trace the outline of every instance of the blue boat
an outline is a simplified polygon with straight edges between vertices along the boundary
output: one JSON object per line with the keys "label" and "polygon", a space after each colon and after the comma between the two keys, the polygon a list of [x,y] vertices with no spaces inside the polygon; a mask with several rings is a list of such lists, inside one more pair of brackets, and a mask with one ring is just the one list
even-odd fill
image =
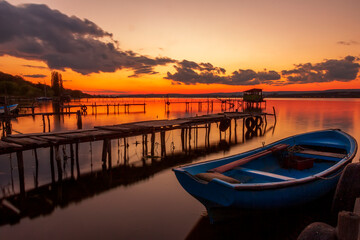
{"label": "blue boat", "polygon": [[[13,104],[11,105],[7,105],[7,109],[9,112],[13,111],[17,108],[18,104]],[[4,106],[0,106],[0,114],[3,114],[5,111]]]}
{"label": "blue boat", "polygon": [[222,207],[246,209],[277,209],[301,205],[320,198],[335,188],[344,167],[351,162],[357,152],[357,144],[355,138],[340,130],[324,130],[292,136],[257,149],[225,158],[178,167],[173,169],[179,182],[186,191],[205,205],[207,209]]}

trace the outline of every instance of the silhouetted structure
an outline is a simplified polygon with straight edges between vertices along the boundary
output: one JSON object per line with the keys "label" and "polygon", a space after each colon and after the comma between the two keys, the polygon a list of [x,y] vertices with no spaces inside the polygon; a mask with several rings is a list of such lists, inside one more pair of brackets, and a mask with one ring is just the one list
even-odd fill
{"label": "silhouetted structure", "polygon": [[262,89],[260,89],[255,88],[243,92],[243,98],[244,104],[246,109],[260,109],[262,108],[262,104],[264,101],[265,105],[265,109],[266,107],[266,102],[263,97]]}

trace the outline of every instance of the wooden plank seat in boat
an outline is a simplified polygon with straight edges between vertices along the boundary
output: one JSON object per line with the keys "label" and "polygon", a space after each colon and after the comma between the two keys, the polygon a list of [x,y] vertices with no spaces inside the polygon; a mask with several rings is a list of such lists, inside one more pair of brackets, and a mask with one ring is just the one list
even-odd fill
{"label": "wooden plank seat in boat", "polygon": [[304,150],[299,150],[298,153],[303,154],[313,155],[320,156],[336,158],[342,159],[342,158],[346,157],[346,154],[338,153],[328,152],[324,151],[320,151],[309,149],[302,149]]}
{"label": "wooden plank seat in boat", "polygon": [[215,178],[229,183],[242,183],[236,179],[232,178],[233,177],[226,176],[220,173],[214,172],[207,172],[205,173],[200,173],[195,175],[195,177],[204,181],[209,182]]}
{"label": "wooden plank seat in boat", "polygon": [[265,156],[287,149],[290,146],[287,144],[279,144],[270,148],[251,155],[245,157],[240,159],[221,166],[208,170],[208,172],[213,172],[222,173],[230,170],[242,165],[251,161],[259,158]]}
{"label": "wooden plank seat in boat", "polygon": [[252,169],[241,167],[234,168],[236,169],[245,172],[254,174],[268,177],[281,180],[287,181],[291,180],[295,180],[295,178],[285,176],[273,173],[261,171],[259,170]]}

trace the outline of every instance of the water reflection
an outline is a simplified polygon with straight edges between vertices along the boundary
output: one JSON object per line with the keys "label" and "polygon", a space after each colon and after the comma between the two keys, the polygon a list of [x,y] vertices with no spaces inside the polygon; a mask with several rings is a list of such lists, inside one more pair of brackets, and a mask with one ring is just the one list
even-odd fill
{"label": "water reflection", "polygon": [[[1,237],[16,239],[31,238],[50,238],[54,239],[75,238],[85,238],[89,239],[102,237],[126,239],[184,239],[187,235],[190,240],[196,237],[214,239],[220,236],[239,238],[241,234],[266,239],[296,238],[287,229],[301,228],[301,221],[307,221],[307,213],[315,213],[319,211],[304,211],[304,215],[292,214],[285,216],[277,225],[274,216],[251,219],[251,215],[232,221],[228,225],[222,224],[210,225],[207,217],[200,217],[205,208],[182,189],[170,169],[174,166],[196,161],[205,161],[236,154],[258,147],[295,134],[329,128],[339,128],[355,137],[360,143],[360,101],[355,99],[340,100],[322,99],[267,99],[268,112],[272,113],[272,105],[277,111],[277,123],[274,129],[274,118],[267,119],[267,126],[256,131],[257,135],[243,130],[243,123],[240,119],[236,125],[232,122],[231,128],[220,134],[217,123],[212,124],[207,136],[205,125],[197,129],[199,137],[196,144],[196,128],[191,129],[190,146],[182,146],[180,129],[165,134],[166,150],[166,159],[161,150],[161,134],[155,134],[153,158],[151,152],[151,135],[147,135],[145,150],[142,144],[143,136],[111,140],[112,164],[110,169],[103,170],[102,153],[102,142],[98,141],[78,144],[79,161],[71,164],[71,146],[60,147],[63,179],[59,184],[57,166],[54,166],[54,181],[52,178],[49,158],[50,148],[24,152],[25,203],[32,207],[11,219],[0,216],[2,223],[18,223],[14,225],[1,225],[0,230]],[[146,102],[146,113],[135,107],[130,109],[130,113],[121,112],[114,114],[111,107],[108,116],[106,107],[99,107],[97,114],[92,114],[90,108],[87,115],[82,115],[82,129],[90,129],[95,126],[117,124],[129,122],[194,116],[208,113],[207,105],[192,104],[186,112],[186,104],[170,104],[170,111],[165,111],[164,99],[84,99],[73,104],[107,104],[130,102],[141,103]],[[0,155],[0,178],[1,194],[16,207],[20,208],[18,167],[15,155]],[[30,116],[11,120],[13,134],[21,133],[43,132],[42,116]],[[46,130],[54,131],[78,129],[76,114],[58,116],[49,116],[50,125],[45,118]],[[43,103],[34,112],[53,111],[52,103]],[[209,108],[209,113],[216,113],[221,111],[221,103],[216,104],[214,99],[213,111]],[[353,160],[358,161],[360,153]],[[189,135],[185,143],[189,144]],[[75,144],[72,151],[76,152]],[[85,231],[82,226],[88,226]],[[2,203],[0,209],[4,210]]]}
{"label": "water reflection", "polygon": [[[98,160],[94,172],[93,151],[93,142],[90,142],[89,156],[84,159],[88,166],[90,161],[90,172],[80,167],[79,158],[79,144],[71,144],[68,150],[65,145],[50,147],[50,161],[51,183],[44,184],[39,187],[39,159],[37,149],[33,151],[35,161],[34,188],[25,192],[24,180],[24,172],[19,170],[19,183],[20,193],[16,193],[12,183],[12,195],[9,189],[3,188],[3,200],[6,204],[0,209],[0,224],[14,223],[25,217],[33,218],[42,215],[51,213],[58,206],[63,207],[120,186],[128,186],[147,179],[164,170],[183,164],[191,162],[200,157],[219,152],[226,152],[233,147],[244,143],[257,135],[247,134],[254,129],[244,128],[240,129],[236,127],[239,121],[244,125],[245,120],[227,121],[227,126],[221,129],[221,123],[208,124],[175,130],[170,132],[181,131],[181,151],[175,151],[180,141],[172,139],[171,144],[165,145],[165,132],[160,132],[161,150],[155,149],[155,133],[151,134],[151,150],[148,150],[147,135],[142,135],[142,157],[137,161],[129,157],[129,152],[134,153],[137,146],[141,144],[137,139],[131,147],[127,138],[122,138],[123,144],[120,144],[120,139],[111,140],[105,139],[103,143],[103,149],[108,149],[108,144],[113,143],[113,147],[117,152],[117,159],[113,159],[116,155],[109,152],[108,161],[104,161],[103,155],[100,169]],[[274,129],[275,125],[268,129],[266,124],[261,124],[255,128],[260,137]],[[219,134],[218,141],[211,137],[211,127],[214,132]],[[242,141],[238,141],[238,134],[242,134]],[[14,183],[11,169],[11,182]]]}
{"label": "water reflection", "polygon": [[266,239],[270,240],[289,239],[296,239],[302,230],[309,224],[313,222],[325,222],[331,217],[329,210],[331,203],[331,194],[328,195],[310,204],[300,207],[283,210],[279,210],[273,211],[269,210],[265,211],[254,211],[234,209],[215,209],[212,217],[217,217],[218,223],[211,225],[209,218],[206,213],[201,216],[185,238],[186,240],[205,239],[242,239],[261,240]]}

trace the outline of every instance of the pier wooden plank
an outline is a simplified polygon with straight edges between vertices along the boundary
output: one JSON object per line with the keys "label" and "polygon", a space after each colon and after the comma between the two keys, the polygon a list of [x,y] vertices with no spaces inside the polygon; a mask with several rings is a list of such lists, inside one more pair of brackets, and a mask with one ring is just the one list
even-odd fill
{"label": "pier wooden plank", "polygon": [[7,137],[2,140],[8,142],[9,142],[17,144],[28,147],[31,146],[44,146],[48,145],[48,142],[44,141],[41,141],[30,138],[24,138],[26,137],[20,138],[15,138]]}
{"label": "pier wooden plank", "polygon": [[[228,112],[226,113],[222,113],[183,118],[158,120],[152,120],[104,126],[96,126],[92,129],[87,129],[69,130],[58,132],[41,133],[19,134],[12,135],[4,138],[0,142],[0,154],[9,153],[21,150],[25,150],[64,144],[69,144],[109,139],[123,138],[140,135],[166,131],[176,129],[187,128],[204,124],[208,124],[221,121],[225,117],[232,119],[248,117],[253,115],[247,113],[237,112]],[[256,116],[263,116],[267,113],[260,113]]]}
{"label": "pier wooden plank", "polygon": [[18,144],[2,141],[0,139],[0,149],[12,148],[17,149],[15,148],[20,148],[23,146]]}

